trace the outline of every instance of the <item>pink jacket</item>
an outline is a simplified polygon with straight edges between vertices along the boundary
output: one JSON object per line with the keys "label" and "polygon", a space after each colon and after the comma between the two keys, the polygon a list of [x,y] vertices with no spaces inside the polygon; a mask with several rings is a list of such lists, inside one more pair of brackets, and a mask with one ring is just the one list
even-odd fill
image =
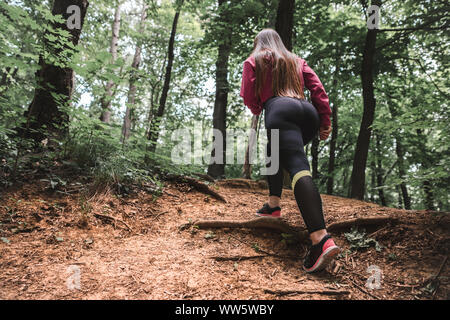
{"label": "pink jacket", "polygon": [[[244,100],[244,104],[249,107],[249,108],[253,114],[257,115],[261,113],[265,101],[274,96],[272,88],[272,74],[270,69],[267,73],[267,76],[264,87],[259,97],[256,97],[255,92],[255,84],[256,80],[255,69],[255,59],[251,56],[244,62],[240,95]],[[328,96],[320,80],[316,74],[307,64],[305,60],[298,58],[301,68],[299,71],[302,75],[301,79],[302,79],[305,87],[310,91],[312,103],[318,111],[320,118],[320,127],[327,127],[331,125],[330,117],[331,113]]]}

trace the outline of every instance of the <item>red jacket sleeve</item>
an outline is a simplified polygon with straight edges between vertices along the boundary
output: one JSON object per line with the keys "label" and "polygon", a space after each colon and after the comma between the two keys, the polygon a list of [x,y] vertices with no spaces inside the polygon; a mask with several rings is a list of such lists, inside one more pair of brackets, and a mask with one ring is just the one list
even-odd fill
{"label": "red jacket sleeve", "polygon": [[253,114],[258,115],[262,112],[262,105],[259,98],[260,97],[256,97],[255,92],[255,85],[256,79],[255,70],[249,61],[245,61],[243,68],[242,81],[241,86],[240,95],[244,100],[244,104],[250,109]]}
{"label": "red jacket sleeve", "polygon": [[327,94],[320,80],[314,71],[309,67],[307,63],[303,59],[303,66],[302,70],[304,81],[305,87],[310,91],[312,103],[318,111],[320,118],[320,127],[328,127],[331,125],[330,116],[332,112],[329,103],[329,99]]}

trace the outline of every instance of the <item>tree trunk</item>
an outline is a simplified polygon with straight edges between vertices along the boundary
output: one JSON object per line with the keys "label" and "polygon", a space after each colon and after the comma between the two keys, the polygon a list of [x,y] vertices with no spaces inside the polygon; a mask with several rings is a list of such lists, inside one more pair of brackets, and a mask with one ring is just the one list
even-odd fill
{"label": "tree trunk", "polygon": [[279,0],[275,29],[279,34],[286,48],[290,51],[292,51],[292,47],[293,21],[293,16],[295,9],[295,0]]}
{"label": "tree trunk", "polygon": [[146,124],[147,124],[145,133],[145,137],[149,137],[150,127],[156,104],[155,101],[156,89],[156,85],[152,85],[152,87],[150,95],[150,102],[149,111],[148,109]]}
{"label": "tree trunk", "polygon": [[434,196],[432,186],[430,181],[429,180],[425,180],[423,183],[423,188],[425,195],[425,206],[427,210],[435,211],[434,200]]}
{"label": "tree trunk", "polygon": [[330,155],[328,165],[327,191],[329,195],[333,194],[334,180],[335,159],[336,153],[336,149],[338,134],[338,91],[337,87],[338,83],[338,77],[340,65],[340,53],[339,49],[336,49],[335,68],[333,79],[333,85],[332,89],[333,95],[332,121],[332,131],[330,143]]}
{"label": "tree trunk", "polygon": [[398,204],[398,208],[401,209],[403,208],[402,193],[401,189],[399,185],[396,186],[398,196],[397,198]]}
{"label": "tree trunk", "polygon": [[154,152],[156,148],[157,141],[159,137],[160,123],[165,111],[166,103],[170,87],[171,75],[173,65],[174,57],[174,46],[177,26],[183,2],[182,0],[178,6],[173,20],[171,33],[168,46],[168,51],[167,53],[168,57],[166,69],[163,86],[158,109],[156,116],[152,120],[148,136],[148,140],[150,141],[149,151]]}
{"label": "tree trunk", "polygon": [[[369,198],[370,203],[371,202],[375,202],[375,189],[377,184],[376,181],[376,168],[375,161],[372,159],[370,162],[370,170],[371,182],[371,186],[370,190],[371,190]],[[373,189],[373,193],[372,191]]]}
{"label": "tree trunk", "polygon": [[257,142],[256,136],[257,138],[256,132],[258,124],[259,116],[253,115],[251,125],[251,130],[245,156],[243,168],[243,178],[247,179],[251,179],[251,171],[250,154],[250,150],[252,147],[252,150]]}
{"label": "tree trunk", "polygon": [[[121,5],[120,0],[118,0],[117,3],[114,20],[112,27],[112,36],[111,41],[110,52],[112,55],[112,64],[117,60],[118,44],[120,30],[121,18]],[[111,103],[113,95],[113,91],[114,83],[111,79],[107,82],[105,95],[101,101],[102,112],[100,118],[101,122],[110,123],[111,119]]]}
{"label": "tree trunk", "polygon": [[375,138],[376,142],[376,148],[375,152],[376,158],[376,168],[375,166],[376,172],[376,176],[378,191],[378,193],[381,205],[386,206],[387,206],[387,204],[385,196],[384,191],[381,187],[383,186],[383,171],[382,167],[381,154],[380,150],[381,146],[380,140],[378,135],[377,134]]}
{"label": "tree trunk", "polygon": [[344,166],[344,168],[342,176],[342,193],[347,194],[351,193],[350,192],[350,186],[351,188],[349,181],[350,171],[350,167],[348,166]]}
{"label": "tree trunk", "polygon": [[[268,21],[266,25],[266,28],[270,28],[274,29],[276,24],[277,16],[277,9],[278,5],[277,0],[271,0],[269,4],[270,8],[271,8],[269,17]],[[249,161],[249,151],[251,139],[249,139],[249,144],[247,145],[244,164],[243,167],[243,178],[248,179],[252,178],[251,177],[251,165]],[[251,129],[256,130],[258,126],[258,121],[261,117],[253,115],[251,125]],[[253,143],[257,143],[258,139],[257,135],[256,138]]]}
{"label": "tree trunk", "polygon": [[[136,82],[138,79],[137,71],[141,62],[141,58],[142,44],[138,43],[136,46],[135,52],[132,64],[132,68],[133,70],[130,78],[129,85],[128,99],[122,129],[122,143],[125,144],[130,135],[131,123],[131,114],[135,106],[136,90],[137,92]],[[141,15],[139,26],[139,33],[142,34],[143,30],[144,23],[147,17],[147,13],[148,5],[144,5]]]}
{"label": "tree trunk", "polygon": [[[361,75],[363,94],[363,100],[364,108],[362,120],[356,145],[351,178],[351,188],[350,197],[363,200],[365,187],[365,172],[370,141],[371,133],[371,128],[374,118],[376,103],[374,95],[374,85],[373,87],[374,77],[373,70],[377,32],[377,29],[368,29],[366,39],[363,56]],[[373,4],[381,5],[381,1],[373,1]]]}
{"label": "tree trunk", "polygon": [[[406,172],[404,162],[404,153],[400,138],[396,138],[396,151],[398,163],[398,171],[399,175],[402,180],[405,178]],[[400,188],[402,195],[405,209],[410,210],[411,208],[411,200],[409,196],[406,184],[403,180],[400,184]]]}
{"label": "tree trunk", "polygon": [[149,140],[150,138],[150,133],[152,121],[155,115],[156,106],[158,101],[160,97],[160,90],[161,92],[160,84],[162,83],[164,75],[164,67],[166,66],[167,58],[167,52],[166,52],[158,81],[157,81],[151,85],[152,87],[150,101],[150,106],[147,118],[147,126],[146,130],[145,135]]}
{"label": "tree trunk", "polygon": [[[431,157],[428,153],[426,147],[427,137],[423,132],[421,128],[416,130],[417,133],[418,141],[421,141],[417,145],[420,155],[420,162],[422,169],[426,170],[431,167],[430,158]],[[422,185],[425,196],[424,203],[427,210],[435,210],[434,203],[434,196],[431,181],[427,179],[423,181]]]}
{"label": "tree trunk", "polygon": [[[216,63],[216,89],[215,102],[213,116],[213,128],[220,131],[222,134],[222,138],[223,154],[221,163],[213,162],[209,164],[208,170],[208,174],[213,177],[216,178],[224,176],[225,170],[226,138],[226,111],[228,100],[229,85],[227,77],[228,77],[228,64],[231,48],[231,40],[232,34],[231,30],[227,30],[226,34],[223,34],[223,38],[219,45],[218,52],[218,57]],[[229,16],[224,8],[226,1],[224,0],[218,0],[220,21],[225,23],[229,20]],[[212,149],[212,157],[217,157],[215,148]]]}
{"label": "tree trunk", "polygon": [[[34,97],[28,109],[25,114],[28,118],[25,131],[21,130],[24,135],[32,138],[36,141],[42,141],[44,138],[63,137],[67,134],[69,117],[63,109],[69,105],[72,94],[74,83],[74,74],[73,69],[50,64],[40,55],[39,62],[40,68],[36,73],[37,84]],[[87,0],[58,0],[53,3],[52,15],[61,15],[65,21],[71,21],[75,15],[72,13],[67,13],[69,7],[74,5],[80,8],[80,15],[75,17],[79,27],[69,28],[70,23],[55,23],[53,26],[56,30],[61,29],[69,32],[70,36],[69,40],[74,45],[78,44],[86,13],[89,4]],[[68,48],[56,48],[50,43],[46,43],[45,47],[53,51],[52,54],[56,56],[61,52]]]}
{"label": "tree trunk", "polygon": [[331,195],[333,194],[335,170],[336,149],[338,133],[338,106],[336,102],[334,102],[332,112],[332,133],[330,143],[330,155],[328,163],[328,167],[327,190],[327,194]]}
{"label": "tree trunk", "polygon": [[[394,138],[396,143],[396,152],[398,164],[398,171],[399,177],[402,181],[399,186],[403,199],[404,208],[410,211],[411,207],[411,200],[407,188],[406,183],[402,180],[405,178],[406,172],[404,161],[404,154],[401,137],[399,134],[395,134]],[[387,104],[393,121],[395,121],[398,115],[398,111],[396,109],[389,100]]]}
{"label": "tree trunk", "polygon": [[[295,6],[295,0],[279,0],[278,5],[275,25],[275,29],[280,36],[286,48],[290,51],[292,50],[292,44],[293,22],[293,18]],[[284,187],[289,188],[291,187],[290,177],[287,171],[283,169],[283,183]]]}
{"label": "tree trunk", "polygon": [[312,163],[311,161],[312,173],[312,177],[316,182],[319,177],[318,164],[318,157],[319,139],[317,135],[312,139],[311,149]]}
{"label": "tree trunk", "polygon": [[270,7],[269,15],[267,25],[266,23],[266,28],[268,28],[275,29],[276,27],[277,16],[279,0],[271,0],[268,5],[268,7]]}

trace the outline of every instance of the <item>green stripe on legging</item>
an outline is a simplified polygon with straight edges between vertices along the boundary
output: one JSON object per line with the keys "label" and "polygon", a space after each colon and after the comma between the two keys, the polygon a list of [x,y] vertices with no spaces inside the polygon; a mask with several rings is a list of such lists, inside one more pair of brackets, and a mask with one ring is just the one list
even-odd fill
{"label": "green stripe on legging", "polygon": [[292,189],[293,191],[296,184],[299,179],[305,176],[312,176],[309,170],[302,170],[295,174],[292,180]]}

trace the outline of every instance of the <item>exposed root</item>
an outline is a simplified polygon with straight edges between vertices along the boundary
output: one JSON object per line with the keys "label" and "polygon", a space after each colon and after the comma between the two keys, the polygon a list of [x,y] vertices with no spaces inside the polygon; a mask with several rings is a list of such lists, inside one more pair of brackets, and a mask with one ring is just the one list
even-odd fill
{"label": "exposed root", "polygon": [[351,279],[349,279],[352,283],[357,289],[371,297],[376,300],[380,300],[381,299],[376,296],[372,294],[357,284],[356,282]]}
{"label": "exposed root", "polygon": [[296,260],[299,258],[296,256],[294,256],[280,255],[276,253],[270,252],[260,247],[259,246],[255,247],[255,244],[251,244],[230,234],[229,233],[229,237],[230,237],[248,246],[253,248],[256,251],[260,253],[262,253],[268,256],[284,259],[292,259]]}
{"label": "exposed root", "polygon": [[238,255],[236,256],[211,256],[210,258],[215,260],[216,261],[238,261],[249,260],[267,257],[267,255],[262,255],[244,256]]}
{"label": "exposed root", "polygon": [[313,294],[332,295],[346,295],[350,293],[350,291],[346,290],[279,290],[267,289],[263,289],[264,293],[275,294],[273,295],[281,296],[293,294]]}
{"label": "exposed root", "polygon": [[292,234],[296,234],[302,239],[308,236],[307,232],[291,226],[284,221],[280,219],[276,219],[268,217],[261,217],[253,219],[240,221],[236,220],[200,220],[193,223],[201,229],[218,228],[241,228],[258,229],[263,228],[278,231],[282,233]]}
{"label": "exposed root", "polygon": [[202,193],[210,195],[214,198],[218,200],[226,203],[227,202],[225,198],[217,192],[210,188],[209,186],[202,182],[193,178],[185,176],[176,175],[172,175],[167,177],[168,180],[173,182],[180,183],[185,183],[191,186],[196,190]]}
{"label": "exposed root", "polygon": [[225,179],[217,182],[218,185],[234,188],[252,188],[251,182],[253,182],[253,181],[246,179]]}
{"label": "exposed root", "polygon": [[224,179],[216,182],[217,184],[225,187],[234,188],[256,189],[264,189],[268,187],[266,180],[259,180],[257,181],[249,179],[241,179],[235,178],[237,179]]}
{"label": "exposed root", "polygon": [[192,174],[200,178],[201,179],[212,183],[215,182],[214,178],[207,174],[196,173]]}
{"label": "exposed root", "polygon": [[95,213],[94,216],[95,217],[103,220],[109,222],[114,222],[113,226],[114,225],[115,227],[116,222],[120,222],[121,223],[131,232],[133,232],[133,230],[128,225],[128,224],[123,221],[123,220],[115,218],[111,216],[100,214]]}
{"label": "exposed root", "polygon": [[441,264],[438,272],[432,281],[435,283],[435,288],[433,293],[432,298],[434,301],[437,292],[439,288],[440,282],[439,277],[448,259],[448,256],[445,256],[445,257]]}
{"label": "exposed root", "polygon": [[[200,220],[193,223],[201,229],[218,228],[241,228],[258,229],[263,228],[278,231],[282,233],[293,234],[301,241],[308,239],[308,234],[307,230],[294,227],[282,220],[268,217],[260,217],[249,220]],[[350,229],[351,227],[362,226],[372,226],[383,225],[389,222],[392,223],[399,221],[393,217],[368,217],[364,218],[359,218],[342,221],[331,224],[326,229],[331,232],[339,232]]]}
{"label": "exposed root", "polygon": [[397,223],[399,218],[388,216],[374,216],[372,217],[358,218],[341,221],[330,224],[327,228],[328,231],[333,232],[339,232],[343,230],[347,230],[353,227],[360,227],[365,226],[363,227],[374,226],[382,226],[388,223]]}

